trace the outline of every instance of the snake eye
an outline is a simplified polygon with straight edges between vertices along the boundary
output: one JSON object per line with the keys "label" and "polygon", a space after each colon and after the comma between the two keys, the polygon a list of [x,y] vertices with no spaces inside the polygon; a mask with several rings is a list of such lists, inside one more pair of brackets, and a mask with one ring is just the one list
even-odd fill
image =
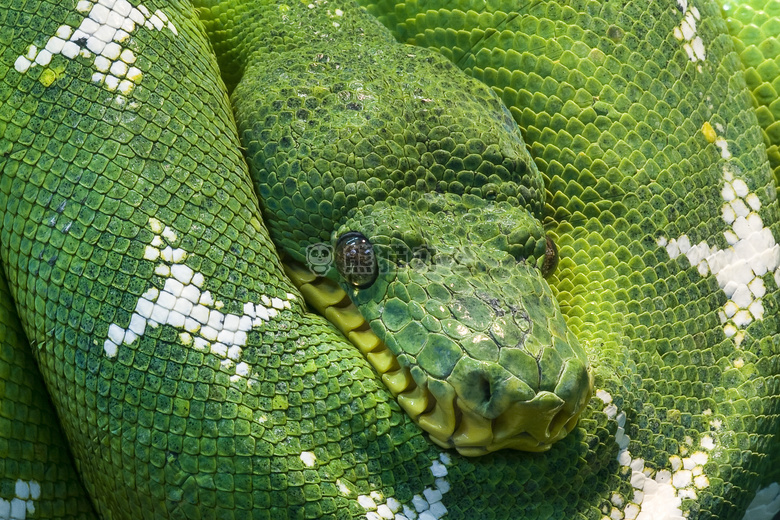
{"label": "snake eye", "polygon": [[545,277],[549,276],[556,268],[558,263],[558,252],[557,247],[551,237],[547,234],[546,239],[546,246],[544,258],[542,262],[541,269],[542,275]]}
{"label": "snake eye", "polygon": [[345,280],[356,288],[363,289],[370,287],[378,277],[378,265],[373,246],[365,236],[358,232],[347,232],[338,239],[335,249],[335,261],[338,271]]}

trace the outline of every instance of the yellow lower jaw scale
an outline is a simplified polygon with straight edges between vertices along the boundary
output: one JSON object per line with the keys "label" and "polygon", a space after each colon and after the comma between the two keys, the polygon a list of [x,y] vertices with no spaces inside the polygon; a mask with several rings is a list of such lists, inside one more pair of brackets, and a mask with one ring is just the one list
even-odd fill
{"label": "yellow lower jaw scale", "polygon": [[408,370],[401,368],[397,370],[388,372],[381,375],[382,379],[385,384],[396,397],[403,391],[410,387],[410,385],[414,382]]}
{"label": "yellow lower jaw scale", "polygon": [[455,392],[451,385],[447,382],[435,381],[429,381],[429,391],[433,397],[433,405],[431,410],[419,416],[417,420],[420,427],[432,435],[431,437],[438,440],[451,439],[456,427]]}
{"label": "yellow lower jaw scale", "polygon": [[462,415],[458,429],[454,433],[452,437],[453,444],[464,449],[473,448],[478,448],[484,452],[485,446],[490,446],[493,441],[492,421],[478,414],[472,412],[461,407],[460,410]]}
{"label": "yellow lower jaw scale", "polygon": [[369,352],[366,356],[368,360],[382,376],[392,370],[397,370],[399,367],[395,356],[386,348],[381,349],[377,349],[372,352]]}
{"label": "yellow lower jaw scale", "polygon": [[428,391],[424,387],[415,386],[414,388],[408,391],[400,393],[396,396],[399,404],[404,411],[416,422],[418,417],[428,409],[431,400]]}
{"label": "yellow lower jaw scale", "polygon": [[352,331],[347,334],[347,338],[354,344],[363,355],[366,355],[374,350],[380,348],[381,342],[377,336],[369,329],[367,330],[360,330]]}

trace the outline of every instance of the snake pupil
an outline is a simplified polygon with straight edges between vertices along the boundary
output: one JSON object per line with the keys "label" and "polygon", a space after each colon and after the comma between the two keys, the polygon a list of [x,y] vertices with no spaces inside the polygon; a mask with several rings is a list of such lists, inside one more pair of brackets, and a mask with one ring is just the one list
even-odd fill
{"label": "snake pupil", "polygon": [[558,262],[558,252],[557,247],[549,234],[546,238],[546,244],[545,255],[541,267],[542,276],[547,277],[556,269]]}
{"label": "snake pupil", "polygon": [[373,246],[365,236],[358,232],[347,232],[338,239],[335,250],[335,260],[338,271],[347,282],[359,289],[364,289],[370,287],[378,277],[378,265]]}

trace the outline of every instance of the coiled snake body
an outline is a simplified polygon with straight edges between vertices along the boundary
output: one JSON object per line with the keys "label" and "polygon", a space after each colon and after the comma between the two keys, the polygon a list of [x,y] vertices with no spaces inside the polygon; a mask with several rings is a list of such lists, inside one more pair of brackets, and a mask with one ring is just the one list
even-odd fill
{"label": "coiled snake body", "polygon": [[[778,297],[780,254],[776,190],[780,4],[720,6],[698,2],[448,2],[366,3],[367,12],[350,2],[169,2],[0,0],[0,257],[3,267],[0,434],[0,518],[503,518],[741,519],[754,497],[752,516],[776,513],[778,442]],[[322,285],[300,267],[288,269],[300,290],[285,275],[275,247],[285,256],[339,282],[368,324],[334,286]],[[307,310],[303,295],[314,300],[345,334]],[[66,437],[44,395],[36,361]]]}

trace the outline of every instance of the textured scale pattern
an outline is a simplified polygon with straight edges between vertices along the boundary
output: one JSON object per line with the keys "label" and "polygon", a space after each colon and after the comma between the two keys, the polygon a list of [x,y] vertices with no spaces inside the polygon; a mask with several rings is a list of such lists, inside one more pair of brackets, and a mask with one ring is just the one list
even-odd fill
{"label": "textured scale pattern", "polygon": [[[596,388],[622,397],[615,413],[624,413],[628,452],[644,461],[638,467],[656,475],[680,456],[714,442],[712,455],[720,458],[706,484],[680,496],[698,499],[682,505],[705,516],[738,517],[740,500],[716,506],[708,495],[767,471],[766,465],[776,429],[777,355],[771,338],[776,336],[777,277],[765,276],[767,290],[763,299],[765,320],[744,319],[747,328],[736,330],[721,310],[726,302],[714,276],[696,271],[704,253],[686,262],[674,248],[664,249],[670,239],[686,236],[691,245],[709,239],[714,250],[731,244],[724,231],[721,194],[729,171],[739,172],[762,201],[759,214],[767,224],[775,221],[776,201],[749,95],[743,87],[737,59],[715,7],[690,3],[616,5],[578,2],[565,6],[550,2],[535,3],[519,13],[501,4],[449,6],[410,2],[397,5],[382,21],[399,33],[400,40],[438,49],[471,74],[495,88],[517,120],[541,171],[546,172],[551,231],[558,237],[562,260],[553,285],[564,311],[596,367]],[[697,32],[706,47],[706,61],[694,60],[673,30],[697,7]],[[727,149],[705,135],[708,121],[728,140]],[[760,273],[777,271],[775,256]],[[757,242],[773,249],[774,240]]]}
{"label": "textured scale pattern", "polygon": [[31,518],[96,519],[92,507],[74,470],[66,439],[57,421],[55,412],[47,395],[28,344],[22,331],[4,276],[0,275],[0,400],[2,404],[0,410],[0,518],[14,518],[29,513]]}
{"label": "textured scale pattern", "polygon": [[[536,2],[515,13],[510,2],[382,3],[368,6],[401,40],[434,48],[497,92],[517,122],[548,189],[545,226],[558,242],[561,260],[550,284],[571,329],[582,343],[595,374],[596,394],[573,432],[543,455],[506,451],[471,460],[435,447],[399,407],[360,353],[322,318],[307,313],[301,297],[285,276],[262,221],[228,99],[244,69],[230,65],[248,49],[232,28],[245,21],[244,3],[229,4],[210,18],[211,6],[199,6],[207,31],[186,2],[99,0],[122,16],[141,15],[124,37],[109,16],[85,27],[95,32],[74,41],[79,52],[40,53],[64,24],[76,31],[91,14],[89,1],[0,0],[0,258],[15,306],[0,293],[0,340],[19,337],[14,311],[29,341],[95,510],[102,518],[405,518],[740,519],[757,490],[776,478],[778,417],[778,207],[764,142],[772,142],[771,106],[750,77],[773,84],[748,44],[737,49],[717,6],[700,2]],[[0,370],[7,370],[0,416],[0,501],[34,499],[35,509],[0,506],[1,518],[90,518],[91,512],[64,463],[65,451],[10,442],[7,413],[45,416],[40,383],[15,383],[20,360],[3,343]],[[130,71],[118,64],[116,89],[98,67],[97,53],[114,64],[130,49],[137,82],[119,87]],[[42,420],[24,428],[32,440],[56,439],[56,428]],[[15,391],[21,404],[6,404]]]}
{"label": "textured scale pattern", "polygon": [[771,1],[762,2],[742,2],[736,3],[720,2],[735,48],[745,68],[745,79],[753,98],[759,124],[764,132],[764,138],[770,163],[774,173],[776,185],[780,185],[780,121],[780,103],[777,102],[780,91],[780,17],[780,3]]}
{"label": "textured scale pattern", "polygon": [[[776,101],[780,92],[780,17],[780,3],[773,1],[763,2],[742,2],[734,4],[721,3],[729,32],[745,69],[746,84],[751,92],[758,121],[763,131],[769,162],[774,174],[775,185],[780,186],[780,114],[780,105]],[[774,464],[764,476],[765,482],[777,482],[780,477],[780,469]],[[775,452],[771,460],[777,460],[780,455],[780,442],[774,444]]]}

